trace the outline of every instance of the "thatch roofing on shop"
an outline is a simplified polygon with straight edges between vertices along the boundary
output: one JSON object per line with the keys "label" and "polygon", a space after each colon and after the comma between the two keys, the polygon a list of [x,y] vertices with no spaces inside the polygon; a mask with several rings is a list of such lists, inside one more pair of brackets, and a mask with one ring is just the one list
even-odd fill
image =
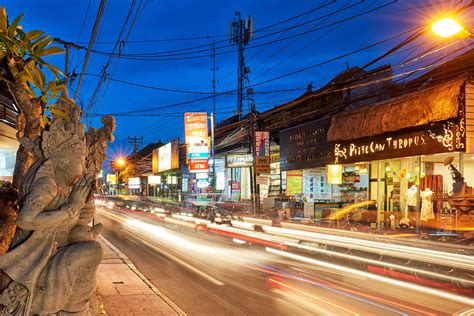
{"label": "thatch roofing on shop", "polygon": [[341,113],[333,117],[331,122],[331,126],[328,133],[328,141],[337,141],[353,139],[378,135],[384,133],[427,124],[431,122],[446,120],[457,116],[458,112],[458,100],[464,80],[457,80],[444,84],[435,86],[428,89],[407,94],[376,104],[361,107],[357,109]]}

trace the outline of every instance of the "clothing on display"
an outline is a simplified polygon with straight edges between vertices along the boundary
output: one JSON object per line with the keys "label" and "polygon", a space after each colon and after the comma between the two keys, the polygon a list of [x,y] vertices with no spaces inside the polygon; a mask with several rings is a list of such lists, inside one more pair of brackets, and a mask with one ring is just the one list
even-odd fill
{"label": "clothing on display", "polygon": [[412,212],[416,211],[417,205],[417,195],[418,191],[416,185],[412,185],[407,191],[406,196],[406,210],[405,217],[408,217],[408,215],[411,211]]}
{"label": "clothing on display", "polygon": [[421,202],[421,207],[420,220],[423,221],[427,221],[435,218],[432,199],[433,195],[433,192],[428,188],[424,189],[426,190],[420,192]]}

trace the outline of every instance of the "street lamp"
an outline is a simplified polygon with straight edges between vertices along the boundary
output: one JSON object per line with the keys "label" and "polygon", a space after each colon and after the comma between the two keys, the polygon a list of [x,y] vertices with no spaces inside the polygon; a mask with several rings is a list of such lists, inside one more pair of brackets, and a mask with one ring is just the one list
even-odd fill
{"label": "street lamp", "polygon": [[118,160],[117,158],[117,164],[120,168],[121,167],[125,165],[125,160],[123,158],[119,158]]}
{"label": "street lamp", "polygon": [[468,31],[458,22],[454,19],[449,17],[438,20],[432,24],[432,31],[439,36],[446,38],[456,35],[461,35],[461,37],[467,37],[471,35],[469,31]]}
{"label": "street lamp", "polygon": [[119,158],[116,160],[116,164],[119,168],[119,170],[117,172],[117,193],[119,193],[120,189],[120,181],[119,177],[120,173],[120,169],[126,164],[126,162],[124,158]]}

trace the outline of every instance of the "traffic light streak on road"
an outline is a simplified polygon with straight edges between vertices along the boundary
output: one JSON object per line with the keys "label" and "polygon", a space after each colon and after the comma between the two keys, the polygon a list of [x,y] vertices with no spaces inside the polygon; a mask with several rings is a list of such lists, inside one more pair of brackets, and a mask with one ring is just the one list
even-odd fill
{"label": "traffic light streak on road", "polygon": [[[201,222],[197,219],[186,215],[181,215],[170,217],[159,217],[155,214],[120,209],[119,211],[100,209],[100,213],[122,224],[126,230],[132,230],[134,236],[138,236],[147,246],[168,256],[185,268],[197,274],[214,284],[235,284],[235,280],[230,280],[228,275],[218,278],[212,276],[217,272],[208,265],[216,265],[225,269],[236,264],[271,275],[277,275],[327,290],[322,284],[345,293],[334,293],[341,295],[349,294],[375,304],[375,308],[392,308],[391,313],[406,314],[402,311],[430,314],[437,310],[426,309],[408,300],[383,295],[379,296],[367,290],[352,289],[345,281],[341,287],[331,280],[326,284],[312,280],[311,272],[286,273],[273,266],[282,264],[291,267],[296,267],[303,266],[307,269],[321,271],[317,274],[323,273],[347,278],[357,282],[357,278],[377,283],[381,282],[399,288],[416,292],[428,297],[434,296],[458,304],[465,305],[473,304],[474,300],[463,296],[438,290],[396,279],[397,275],[379,276],[380,270],[392,269],[459,283],[472,287],[472,280],[421,269],[368,259],[361,256],[307,246],[299,243],[295,235],[284,231],[284,236],[277,236],[275,231],[269,232],[266,226],[266,233],[244,229]],[[292,253],[296,249],[310,253],[318,253],[339,258],[351,262],[359,262],[372,266],[378,266],[379,270],[363,271]],[[390,248],[394,255],[407,255],[407,249],[414,251],[419,248],[387,244],[385,251]],[[201,242],[207,242],[212,239],[205,237],[206,232],[227,237],[234,246],[226,245],[224,239],[213,239],[213,245],[209,246]],[[472,267],[467,256],[447,254],[447,259],[454,255],[455,261],[464,267]],[[436,251],[420,251],[418,256],[439,259],[444,252]],[[297,291],[300,287],[284,283],[289,286],[285,288],[301,295],[306,295]],[[204,226],[205,231],[194,236],[197,226]],[[307,294],[319,297],[309,289],[300,290]],[[340,237],[331,235],[328,240],[333,242]],[[362,241],[356,238],[347,238],[353,243]],[[262,255],[262,249],[275,256]],[[259,245],[265,248],[257,247],[247,246],[248,244]],[[352,304],[343,306],[352,310]],[[314,237],[314,232],[305,232]],[[262,264],[262,260],[271,264]],[[181,260],[177,256],[184,256]]]}

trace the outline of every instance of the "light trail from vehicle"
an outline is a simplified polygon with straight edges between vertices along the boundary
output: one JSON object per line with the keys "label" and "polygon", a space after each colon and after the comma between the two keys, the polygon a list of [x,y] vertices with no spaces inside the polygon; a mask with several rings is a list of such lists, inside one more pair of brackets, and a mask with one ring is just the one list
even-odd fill
{"label": "light trail from vehicle", "polygon": [[474,306],[474,299],[469,298],[451,293],[429,288],[422,286],[389,278],[343,266],[306,257],[283,251],[272,248],[266,247],[266,251],[275,254],[292,259],[309,263],[319,266],[326,267],[334,270],[336,274],[339,270],[340,271],[352,274],[369,279],[408,289],[435,296],[440,298],[449,300],[470,306]]}

